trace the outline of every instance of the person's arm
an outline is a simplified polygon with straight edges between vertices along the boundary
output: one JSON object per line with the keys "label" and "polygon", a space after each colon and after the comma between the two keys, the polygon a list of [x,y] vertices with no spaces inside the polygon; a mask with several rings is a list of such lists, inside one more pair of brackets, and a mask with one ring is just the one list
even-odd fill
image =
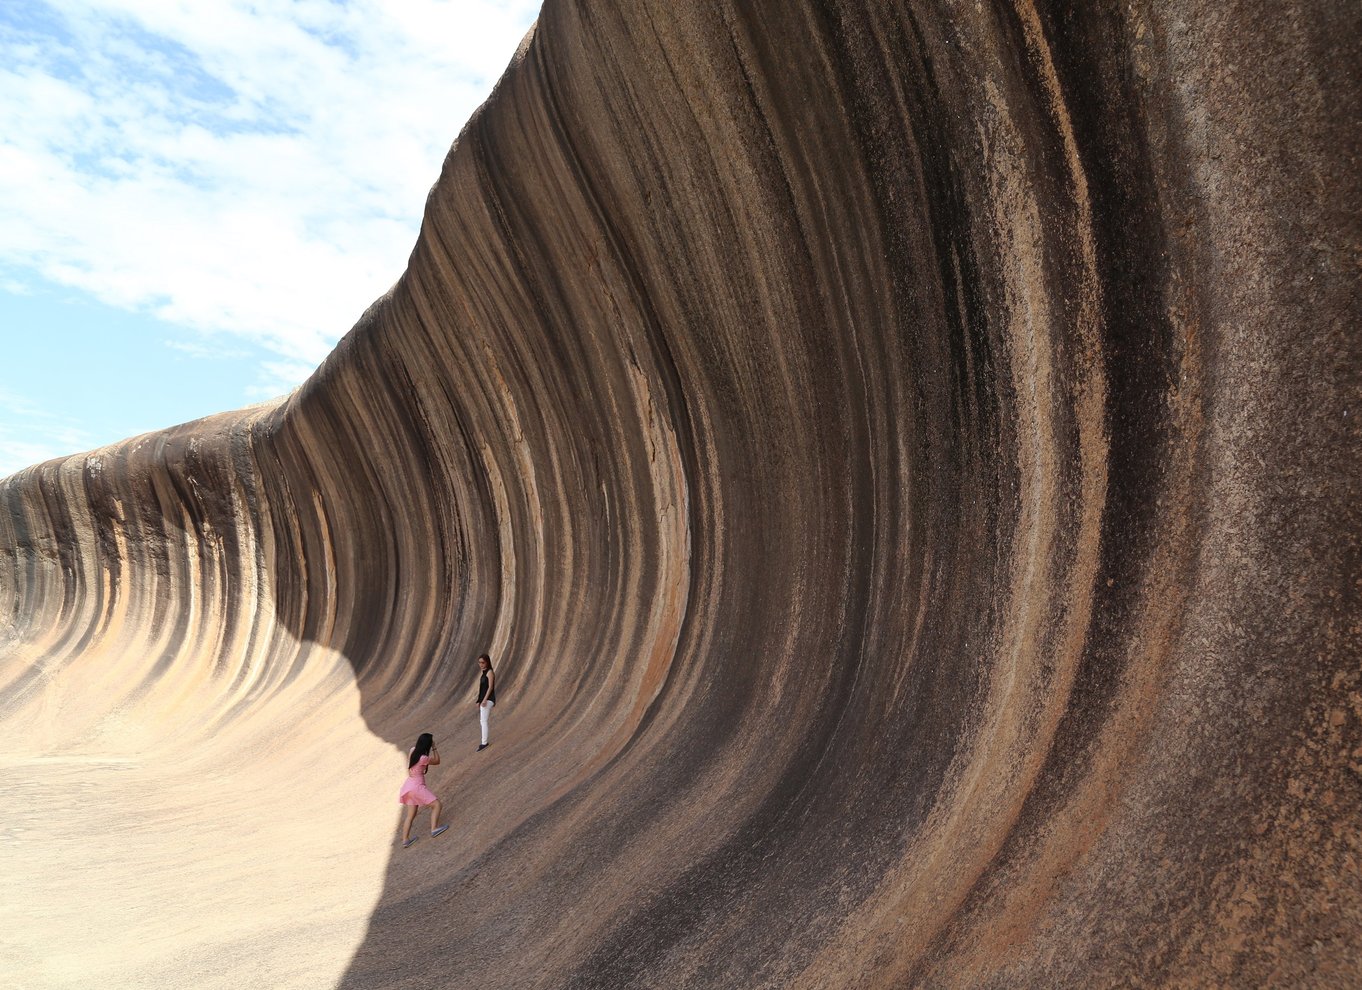
{"label": "person's arm", "polygon": [[489,670],[488,673],[488,688],[487,695],[485,700],[490,702],[495,689],[495,675],[493,671]]}
{"label": "person's arm", "polygon": [[429,765],[435,766],[440,764],[440,758],[436,747],[432,746],[432,747],[429,757]]}

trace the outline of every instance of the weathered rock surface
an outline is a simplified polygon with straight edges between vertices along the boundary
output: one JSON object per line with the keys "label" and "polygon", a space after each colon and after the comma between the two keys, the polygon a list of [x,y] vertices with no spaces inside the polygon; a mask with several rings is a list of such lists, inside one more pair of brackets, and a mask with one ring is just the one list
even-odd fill
{"label": "weathered rock surface", "polygon": [[[535,33],[446,160],[406,273],[299,392],[278,406],[226,415],[21,472],[0,488],[0,698],[6,803],[19,810],[1,863],[34,893],[5,912],[7,968],[58,985],[49,925],[86,931],[83,964],[112,984],[315,986],[329,958],[343,987],[864,987],[1349,986],[1362,966],[1362,667],[1359,663],[1360,192],[1362,7],[1342,2],[931,3],[548,2]],[[422,729],[436,732],[454,831],[387,856],[404,751]],[[477,756],[471,658],[489,647],[499,664],[493,747]],[[101,801],[78,806],[61,780],[76,765]]]}

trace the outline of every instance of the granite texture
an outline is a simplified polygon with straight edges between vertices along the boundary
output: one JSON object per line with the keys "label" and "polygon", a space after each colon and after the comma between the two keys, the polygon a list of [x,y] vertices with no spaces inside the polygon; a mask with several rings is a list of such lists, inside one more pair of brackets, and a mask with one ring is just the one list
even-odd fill
{"label": "granite texture", "polygon": [[[81,738],[110,752],[212,751],[219,767],[307,750],[310,797],[277,797],[286,816],[323,799],[343,818],[347,786],[394,769],[419,730],[442,738],[454,832],[390,856],[336,981],[345,988],[465,985],[556,988],[1353,986],[1362,967],[1362,569],[1359,565],[1362,7],[1328,0],[1044,3],[548,0],[535,30],[445,160],[406,272],[292,397],[25,470],[0,484],[0,719],[7,753],[60,760]],[[273,975],[260,985],[316,985],[259,953],[271,937],[305,938],[306,876],[285,924],[246,936],[218,970]],[[499,699],[489,751],[472,754],[471,659],[486,648],[496,660]],[[357,689],[358,718],[313,731],[342,690],[314,673],[335,658]],[[332,765],[360,737],[381,739],[388,763]],[[229,897],[206,874],[198,898],[210,918]],[[150,852],[132,861],[148,882],[177,865]],[[210,938],[189,933],[180,947],[198,960]],[[233,856],[287,856],[264,841]]]}

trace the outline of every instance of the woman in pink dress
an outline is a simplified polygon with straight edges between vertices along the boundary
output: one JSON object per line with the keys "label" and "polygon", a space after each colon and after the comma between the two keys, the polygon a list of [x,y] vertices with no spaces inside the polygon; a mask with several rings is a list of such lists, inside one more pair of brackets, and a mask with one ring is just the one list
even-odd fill
{"label": "woman in pink dress", "polygon": [[434,746],[432,733],[422,733],[409,753],[408,777],[399,792],[399,803],[407,806],[402,832],[402,846],[407,849],[415,840],[409,835],[419,807],[432,806],[432,837],[438,836],[450,826],[439,824],[442,805],[426,784],[425,775],[428,767],[439,765],[440,757]]}

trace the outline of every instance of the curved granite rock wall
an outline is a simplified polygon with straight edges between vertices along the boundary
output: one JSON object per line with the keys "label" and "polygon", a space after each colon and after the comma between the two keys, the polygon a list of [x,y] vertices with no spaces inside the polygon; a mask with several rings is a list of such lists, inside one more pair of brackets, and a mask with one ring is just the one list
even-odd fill
{"label": "curved granite rock wall", "polygon": [[[365,775],[401,776],[391,751],[432,725],[444,746],[453,836],[394,854],[342,986],[404,986],[473,978],[504,987],[1158,986],[1344,985],[1361,966],[1359,602],[1359,114],[1362,19],[1355,4],[1198,2],[550,3],[533,35],[445,162],[406,273],[291,399],[21,472],[3,486],[4,725],[32,751],[56,754],[74,732],[108,733],[111,712],[142,711],[142,746],[241,746],[275,760],[280,725],[312,725],[352,670],[364,729],[326,721],[330,750],[311,742],[308,790],[344,815],[346,788]],[[469,662],[484,647],[499,660],[493,747],[474,756]],[[367,732],[386,742],[387,761],[336,772],[334,754]]]}

